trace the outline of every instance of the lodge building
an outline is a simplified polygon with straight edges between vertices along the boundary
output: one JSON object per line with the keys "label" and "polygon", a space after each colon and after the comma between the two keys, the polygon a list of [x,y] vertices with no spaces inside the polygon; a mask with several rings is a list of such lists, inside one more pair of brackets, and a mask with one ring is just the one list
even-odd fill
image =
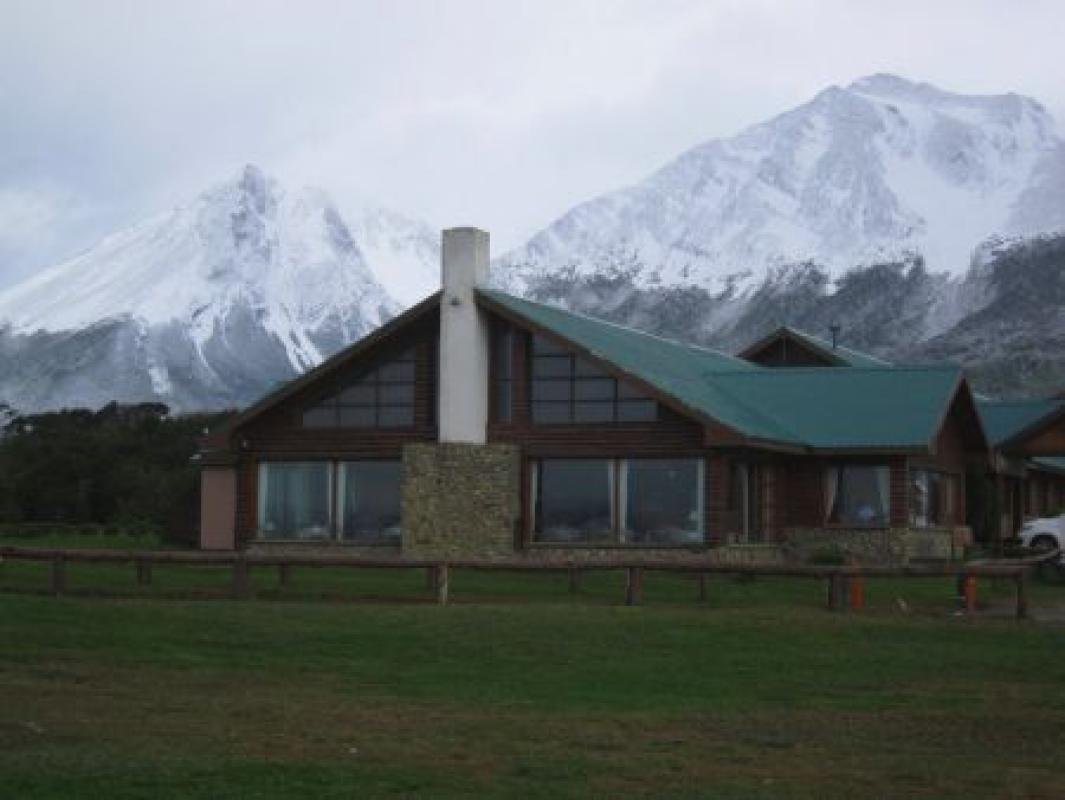
{"label": "lodge building", "polygon": [[1038,502],[1045,512],[1065,497],[1065,416],[1058,401],[1044,401],[1023,413],[974,397],[960,368],[950,365],[898,366],[785,327],[734,356],[657,337],[490,289],[488,234],[461,227],[443,232],[442,290],[249,408],[209,435],[198,458],[202,468],[201,547],[208,549],[312,547],[401,556],[600,558],[644,553],[657,557],[779,561],[834,547],[865,561],[957,558],[972,536],[967,523],[967,480],[986,475],[1002,500],[1038,483],[1042,494],[1021,497],[995,520],[1015,531],[1017,504]]}

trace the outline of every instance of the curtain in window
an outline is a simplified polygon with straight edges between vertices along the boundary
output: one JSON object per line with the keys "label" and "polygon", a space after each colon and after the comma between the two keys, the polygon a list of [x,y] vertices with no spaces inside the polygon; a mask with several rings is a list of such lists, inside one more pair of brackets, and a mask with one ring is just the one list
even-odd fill
{"label": "curtain in window", "polygon": [[828,522],[833,524],[863,526],[884,526],[888,524],[888,512],[890,501],[890,471],[887,466],[871,465],[841,465],[827,468],[826,473],[826,496],[831,501],[828,505]]}
{"label": "curtain in window", "polygon": [[328,462],[266,462],[260,464],[258,496],[258,524],[260,536],[264,538],[297,539],[311,539],[324,538],[330,536],[330,471]]}

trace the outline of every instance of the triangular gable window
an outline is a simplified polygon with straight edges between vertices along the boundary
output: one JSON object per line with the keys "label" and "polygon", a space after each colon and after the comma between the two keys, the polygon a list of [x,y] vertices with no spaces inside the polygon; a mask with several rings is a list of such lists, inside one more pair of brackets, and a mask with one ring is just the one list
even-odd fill
{"label": "triangular gable window", "polygon": [[532,420],[534,424],[570,424],[655,421],[658,415],[657,404],[637,389],[624,381],[619,381],[598,367],[544,337],[534,335],[532,351],[531,392]]}
{"label": "triangular gable window", "polygon": [[411,349],[364,372],[343,385],[340,390],[306,409],[303,414],[303,426],[307,428],[377,428],[410,427],[414,425],[415,385],[415,353]]}

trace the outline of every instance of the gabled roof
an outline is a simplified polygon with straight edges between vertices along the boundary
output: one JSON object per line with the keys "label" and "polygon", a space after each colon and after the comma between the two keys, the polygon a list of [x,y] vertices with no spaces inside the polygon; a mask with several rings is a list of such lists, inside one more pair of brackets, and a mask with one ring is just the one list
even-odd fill
{"label": "gabled roof", "polygon": [[740,352],[739,357],[743,359],[753,359],[756,354],[783,339],[796,341],[834,366],[841,366],[874,368],[891,366],[890,362],[860,351],[840,345],[833,346],[831,342],[801,330],[788,326],[782,326]]}
{"label": "gabled roof", "polygon": [[1010,401],[997,401],[978,397],[977,406],[989,440],[992,446],[997,446],[1039,423],[1062,408],[1065,404],[1061,398],[1047,398]]}
{"label": "gabled roof", "polygon": [[934,441],[958,391],[968,391],[959,366],[923,367],[892,367],[881,362],[874,368],[839,368],[768,369],[725,354],[650,335],[495,291],[479,291],[479,297],[488,307],[563,340],[588,355],[658,390],[698,418],[718,422],[749,439],[811,449],[929,449]]}
{"label": "gabled roof", "polygon": [[390,320],[354,343],[342,349],[319,365],[268,393],[254,404],[228,420],[217,431],[212,431],[208,438],[208,444],[217,446],[232,432],[254,418],[278,405],[307,386],[338,371],[371,347],[381,342],[408,324],[438,308],[441,295],[438,291]]}

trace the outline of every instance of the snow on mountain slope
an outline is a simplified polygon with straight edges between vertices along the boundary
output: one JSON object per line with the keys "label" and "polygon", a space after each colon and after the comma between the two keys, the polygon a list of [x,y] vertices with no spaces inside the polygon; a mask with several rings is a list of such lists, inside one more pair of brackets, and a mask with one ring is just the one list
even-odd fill
{"label": "snow on mountain slope", "polygon": [[921,254],[931,271],[961,275],[968,267],[973,249],[989,235],[1021,235],[1065,229],[1065,146],[1047,112],[1035,101],[1016,95],[964,96],[888,75],[873,75],[844,88],[830,87],[803,105],[727,139],[710,141],[690,150],[642,182],[575,207],[519,249],[502,257],[516,289],[533,277],[572,265],[585,274],[621,263],[642,263],[646,281],[656,274],[665,283],[694,283],[715,291],[731,285],[752,289],[778,266],[813,260],[836,275],[856,266]]}
{"label": "snow on mountain slope", "polygon": [[99,245],[0,294],[0,396],[19,409],[51,408],[69,404],[99,405],[112,400],[163,400],[178,408],[218,407],[249,402],[271,386],[320,362],[324,357],[383,323],[400,308],[374,276],[356,240],[327,196],[314,188],[291,194],[251,165],[236,178],[202,194],[193,202],[106,238]]}
{"label": "snow on mountain slope", "polygon": [[424,222],[404,215],[391,209],[368,205],[346,215],[352,234],[377,281],[384,286],[390,295],[405,306],[413,305],[438,289],[440,280],[440,233]]}

